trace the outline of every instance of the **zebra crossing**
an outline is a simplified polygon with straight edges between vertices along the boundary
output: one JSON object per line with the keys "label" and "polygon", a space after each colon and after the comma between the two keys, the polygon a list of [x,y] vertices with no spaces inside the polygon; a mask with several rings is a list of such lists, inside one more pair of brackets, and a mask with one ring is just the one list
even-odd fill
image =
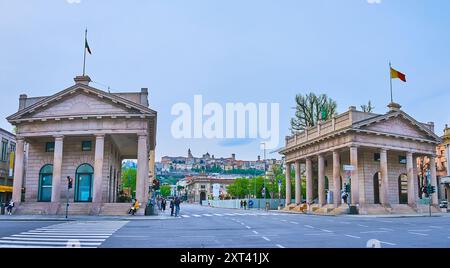
{"label": "zebra crossing", "polygon": [[124,226],[129,221],[79,221],[75,222],[68,222],[35,229],[5,237],[0,238],[0,248],[43,248],[66,247],[86,247],[93,248],[98,247],[115,232]]}
{"label": "zebra crossing", "polygon": [[263,212],[259,212],[257,213],[213,213],[193,214],[181,214],[180,216],[184,218],[191,218],[210,217],[217,217],[232,216],[230,217],[239,216],[272,216],[289,215],[287,214],[277,213]]}

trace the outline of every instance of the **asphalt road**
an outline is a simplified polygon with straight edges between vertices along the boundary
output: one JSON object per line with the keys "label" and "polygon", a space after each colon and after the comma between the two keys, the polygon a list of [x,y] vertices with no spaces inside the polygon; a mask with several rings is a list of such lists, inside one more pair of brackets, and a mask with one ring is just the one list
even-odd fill
{"label": "asphalt road", "polygon": [[[400,218],[335,216],[319,216],[250,210],[220,209],[196,205],[182,204],[181,217],[156,220],[129,219],[125,220],[104,220],[100,218],[88,221],[58,222],[42,222],[24,221],[16,222],[0,221],[0,247],[29,247],[66,246],[67,240],[80,242],[74,246],[89,247],[107,247],[118,248],[141,247],[164,248],[365,248],[369,240],[374,239],[380,241],[381,247],[392,248],[411,248],[420,247],[450,248],[450,215],[438,217],[404,217]],[[165,215],[170,216],[167,210]]]}

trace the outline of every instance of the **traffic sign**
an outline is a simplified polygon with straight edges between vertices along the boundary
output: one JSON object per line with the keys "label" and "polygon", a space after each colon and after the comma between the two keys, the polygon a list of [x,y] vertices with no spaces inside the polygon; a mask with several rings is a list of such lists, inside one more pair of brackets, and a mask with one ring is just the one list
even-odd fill
{"label": "traffic sign", "polygon": [[343,167],[344,171],[354,171],[355,169],[356,168],[352,165],[344,165]]}
{"label": "traffic sign", "polygon": [[278,181],[279,186],[280,185],[282,184],[282,180],[280,178]]}

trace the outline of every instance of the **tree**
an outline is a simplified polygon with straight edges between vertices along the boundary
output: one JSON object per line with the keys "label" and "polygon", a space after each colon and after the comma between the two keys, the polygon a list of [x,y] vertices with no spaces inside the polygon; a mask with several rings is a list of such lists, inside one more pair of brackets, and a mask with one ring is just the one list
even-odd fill
{"label": "tree", "polygon": [[372,105],[372,104],[370,100],[369,100],[367,105],[364,105],[366,104],[360,106],[363,112],[369,113],[374,112],[372,111],[376,108],[373,106]]}
{"label": "tree", "polygon": [[163,185],[161,186],[160,187],[160,192],[161,196],[166,197],[170,195],[171,193],[171,186],[169,185]]}
{"label": "tree", "polygon": [[228,185],[227,188],[227,193],[233,197],[240,198],[245,198],[249,193],[249,179],[245,178],[236,178],[233,184]]}
{"label": "tree", "polygon": [[131,193],[131,196],[134,191],[135,193],[136,188],[136,168],[122,166],[122,170],[123,169],[121,177],[122,181],[122,189],[131,189],[130,195]]}
{"label": "tree", "polygon": [[305,95],[299,94],[295,96],[296,105],[295,110],[296,108],[295,116],[291,120],[291,130],[294,134],[294,132],[301,131],[309,127],[316,126],[319,120],[325,121],[332,118],[332,116],[336,114],[337,105],[336,102],[325,94],[318,95],[318,96],[311,92],[311,93]]}

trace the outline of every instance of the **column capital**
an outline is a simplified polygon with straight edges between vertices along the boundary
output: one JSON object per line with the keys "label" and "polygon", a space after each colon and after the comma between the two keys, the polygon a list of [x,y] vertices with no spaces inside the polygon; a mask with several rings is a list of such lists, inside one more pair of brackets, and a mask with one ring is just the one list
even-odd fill
{"label": "column capital", "polygon": [[23,142],[25,141],[25,137],[21,136],[16,136],[15,140],[17,141],[15,142],[20,142],[18,141]]}
{"label": "column capital", "polygon": [[93,135],[97,138],[105,138],[105,134],[101,133],[97,134],[95,134]]}
{"label": "column capital", "polygon": [[386,152],[390,150],[386,148],[379,148],[380,152]]}
{"label": "column capital", "polygon": [[54,140],[63,140],[64,139],[64,135],[54,135],[52,136],[56,139]]}

